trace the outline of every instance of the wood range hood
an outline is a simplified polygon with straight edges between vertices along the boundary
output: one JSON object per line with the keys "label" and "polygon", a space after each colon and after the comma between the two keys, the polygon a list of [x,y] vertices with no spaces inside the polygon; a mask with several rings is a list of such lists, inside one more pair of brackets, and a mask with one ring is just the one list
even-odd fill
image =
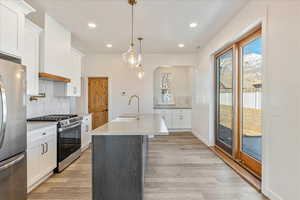
{"label": "wood range hood", "polygon": [[70,83],[71,81],[71,79],[64,77],[51,74],[47,73],[40,72],[39,74],[39,78],[44,80],[48,80],[58,82]]}

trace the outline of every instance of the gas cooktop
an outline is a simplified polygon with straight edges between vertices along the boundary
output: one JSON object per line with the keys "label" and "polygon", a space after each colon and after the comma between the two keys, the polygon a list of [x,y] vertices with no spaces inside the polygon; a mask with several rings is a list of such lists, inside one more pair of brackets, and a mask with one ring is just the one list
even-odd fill
{"label": "gas cooktop", "polygon": [[56,122],[69,119],[73,118],[78,117],[78,115],[70,114],[60,114],[56,115],[49,115],[38,117],[27,119],[27,121],[47,121]]}

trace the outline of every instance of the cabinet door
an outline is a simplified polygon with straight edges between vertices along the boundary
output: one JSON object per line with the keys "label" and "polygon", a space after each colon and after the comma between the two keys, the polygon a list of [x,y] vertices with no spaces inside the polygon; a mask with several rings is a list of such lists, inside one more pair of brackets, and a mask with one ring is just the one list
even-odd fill
{"label": "cabinet door", "polygon": [[185,115],[184,119],[185,117],[185,128],[190,129],[192,128],[192,121],[191,123],[192,119],[192,113],[190,109],[186,109],[184,112],[184,117]]}
{"label": "cabinet door", "polygon": [[24,23],[24,15],[21,14],[15,10],[0,3],[0,50],[5,53],[8,54],[19,57],[21,57],[21,41],[23,41],[22,34],[23,36],[22,31],[23,33],[22,27]]}
{"label": "cabinet door", "polygon": [[78,50],[74,49],[72,49],[71,54],[71,60],[72,72],[70,73],[71,83],[70,82],[67,86],[67,96],[77,96],[77,97],[81,96],[81,72],[82,56]]}
{"label": "cabinet door", "polygon": [[174,110],[173,117],[173,128],[176,129],[190,129],[191,127],[191,111],[188,109],[177,109],[179,110]]}
{"label": "cabinet door", "polygon": [[27,150],[27,186],[30,187],[38,181],[41,177],[42,176],[41,171],[41,159],[43,152],[43,146],[42,146],[40,141],[38,141],[34,143],[36,144],[31,144],[31,145]]}
{"label": "cabinet door", "polygon": [[49,137],[44,141],[45,147],[45,152],[42,157],[42,171],[43,175],[46,175],[54,169],[56,168],[57,162],[57,147],[56,138],[54,137]]}
{"label": "cabinet door", "polygon": [[39,36],[41,31],[38,27],[28,20],[27,19],[25,24],[24,39],[24,51],[22,59],[23,65],[25,65],[27,70],[27,95],[38,95],[39,91],[39,40]]}

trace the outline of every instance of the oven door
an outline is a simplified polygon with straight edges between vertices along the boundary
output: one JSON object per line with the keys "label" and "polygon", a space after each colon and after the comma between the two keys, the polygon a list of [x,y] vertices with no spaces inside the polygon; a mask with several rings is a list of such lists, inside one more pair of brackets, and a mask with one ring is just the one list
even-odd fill
{"label": "oven door", "polygon": [[76,122],[76,123],[69,125],[65,127],[62,127],[58,129],[58,162],[60,162],[64,160],[79,149],[81,148],[81,122]]}

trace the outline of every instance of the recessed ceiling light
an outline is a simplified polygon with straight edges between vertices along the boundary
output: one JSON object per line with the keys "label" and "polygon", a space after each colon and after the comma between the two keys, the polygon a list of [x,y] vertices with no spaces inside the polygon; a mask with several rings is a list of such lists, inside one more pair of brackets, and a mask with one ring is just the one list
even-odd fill
{"label": "recessed ceiling light", "polygon": [[89,28],[96,28],[98,26],[94,23],[90,22],[91,23],[88,23]]}
{"label": "recessed ceiling light", "polygon": [[195,22],[191,23],[190,23],[189,27],[190,25],[190,28],[194,28],[198,26],[199,25]]}
{"label": "recessed ceiling light", "polygon": [[181,43],[182,44],[178,44],[178,47],[181,48],[185,47],[185,45]]}
{"label": "recessed ceiling light", "polygon": [[106,47],[108,48],[112,48],[113,45],[111,44],[107,44]]}

